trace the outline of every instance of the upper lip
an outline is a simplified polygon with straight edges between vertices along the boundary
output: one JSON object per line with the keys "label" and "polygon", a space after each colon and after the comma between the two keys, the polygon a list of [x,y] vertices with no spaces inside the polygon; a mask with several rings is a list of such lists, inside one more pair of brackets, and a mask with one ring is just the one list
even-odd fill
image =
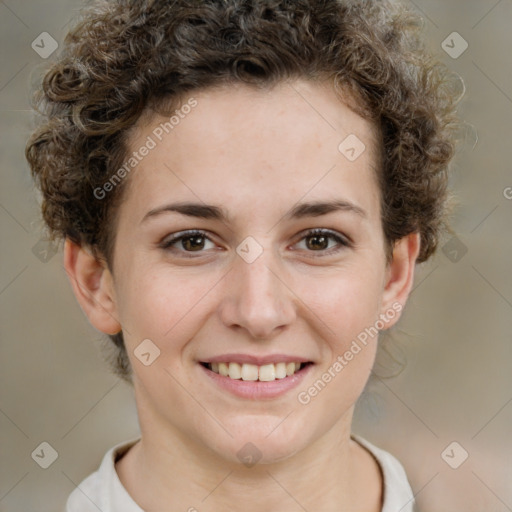
{"label": "upper lip", "polygon": [[271,354],[260,356],[248,354],[239,354],[231,353],[229,354],[224,354],[201,360],[202,363],[220,363],[235,362],[239,364],[253,364],[259,366],[267,364],[285,362],[285,363],[292,362],[306,363],[312,360],[298,356],[282,354]]}

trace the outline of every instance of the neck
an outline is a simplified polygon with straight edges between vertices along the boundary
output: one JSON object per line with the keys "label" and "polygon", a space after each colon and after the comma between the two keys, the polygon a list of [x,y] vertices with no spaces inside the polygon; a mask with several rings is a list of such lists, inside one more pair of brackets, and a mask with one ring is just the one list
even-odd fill
{"label": "neck", "polygon": [[176,428],[171,427],[147,411],[142,415],[147,421],[141,424],[142,438],[117,465],[116,469],[122,483],[139,506],[148,511],[169,509],[193,512],[219,512],[225,510],[243,510],[247,512],[265,512],[316,510],[339,512],[359,510],[362,502],[366,503],[364,510],[373,512],[380,510],[380,486],[378,496],[368,493],[369,470],[375,478],[375,462],[369,462],[368,452],[362,457],[362,448],[349,437],[353,408],[326,432],[304,448],[280,460],[269,463],[258,463],[249,467],[237,461],[232,461]]}

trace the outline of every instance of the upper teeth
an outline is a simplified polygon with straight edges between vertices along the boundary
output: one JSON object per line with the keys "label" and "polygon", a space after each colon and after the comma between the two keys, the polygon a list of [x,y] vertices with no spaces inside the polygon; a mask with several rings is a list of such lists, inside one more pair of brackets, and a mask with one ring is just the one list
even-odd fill
{"label": "upper teeth", "polygon": [[281,379],[294,374],[300,367],[302,363],[296,362],[292,362],[288,363],[282,362],[274,364],[272,363],[260,366],[252,364],[241,364],[234,362],[228,363],[209,363],[208,366],[214,372],[232,379],[241,379],[245,381],[272,381],[276,379]]}

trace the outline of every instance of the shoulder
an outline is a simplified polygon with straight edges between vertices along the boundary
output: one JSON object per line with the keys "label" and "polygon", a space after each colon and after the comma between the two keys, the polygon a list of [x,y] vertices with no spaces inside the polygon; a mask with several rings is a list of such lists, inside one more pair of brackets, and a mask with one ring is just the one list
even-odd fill
{"label": "shoulder", "polygon": [[380,466],[383,479],[383,501],[382,512],[395,512],[399,510],[402,512],[414,512],[414,497],[404,469],[400,462],[392,455],[388,452],[377,447],[368,441],[356,435],[352,435],[351,437],[370,452]]}
{"label": "shoulder", "polygon": [[101,492],[101,480],[99,477],[99,471],[96,471],[81,482],[70,495],[67,500],[65,512],[85,512],[103,510]]}
{"label": "shoulder", "polygon": [[138,440],[132,440],[115,446],[106,452],[102,460],[99,469],[90,475],[79,484],[70,495],[66,503],[65,512],[98,512],[99,509],[103,512],[110,512],[117,510],[116,505],[123,505],[125,512],[139,512],[140,508],[133,502],[122,486],[117,476],[115,469],[115,461],[123,455]]}

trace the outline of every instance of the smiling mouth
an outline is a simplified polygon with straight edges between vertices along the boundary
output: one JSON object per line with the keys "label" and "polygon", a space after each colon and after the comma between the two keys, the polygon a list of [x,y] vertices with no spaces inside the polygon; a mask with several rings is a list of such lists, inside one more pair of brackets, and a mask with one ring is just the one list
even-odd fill
{"label": "smiling mouth", "polygon": [[215,373],[233,380],[254,381],[266,382],[285,379],[294,375],[313,363],[309,362],[304,363],[296,362],[284,362],[265,364],[260,366],[253,364],[241,364],[234,362],[224,362],[216,363],[200,362],[202,366]]}

